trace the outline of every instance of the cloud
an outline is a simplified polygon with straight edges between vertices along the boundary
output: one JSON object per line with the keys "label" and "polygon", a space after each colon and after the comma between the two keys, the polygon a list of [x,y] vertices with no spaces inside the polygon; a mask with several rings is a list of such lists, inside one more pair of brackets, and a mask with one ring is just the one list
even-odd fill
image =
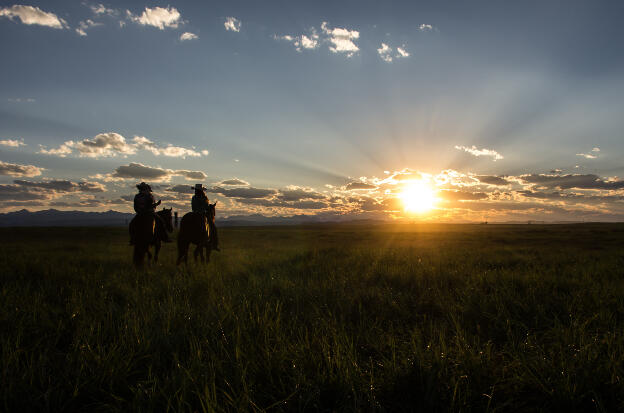
{"label": "cloud", "polygon": [[64,207],[93,208],[105,206],[111,204],[120,204],[119,200],[109,200],[87,199],[76,201],[75,202],[65,201],[53,201],[49,203],[49,206],[54,207]]}
{"label": "cloud", "polygon": [[247,186],[250,184],[249,183],[243,180],[236,178],[232,178],[234,179],[225,180],[218,183],[218,185],[233,186]]}
{"label": "cloud", "polygon": [[74,30],[81,36],[87,36],[86,30],[92,27],[100,26],[104,25],[102,23],[96,22],[90,19],[87,19],[87,20],[79,22],[79,26]]}
{"label": "cloud", "polygon": [[521,195],[528,198],[532,198],[549,200],[554,199],[559,200],[581,202],[602,202],[619,201],[624,200],[624,195],[589,195],[570,193],[564,193],[556,191],[552,192],[539,192],[528,190],[515,191]]}
{"label": "cloud", "polygon": [[42,146],[38,152],[44,154],[48,155],[52,155],[61,157],[65,157],[70,154],[72,153],[72,148],[67,145],[67,143],[72,141],[69,141],[64,144],[60,145],[58,148],[46,149],[48,148]]}
{"label": "cloud", "polygon": [[165,190],[165,191],[178,193],[179,194],[194,194],[194,187],[190,185],[186,185],[178,184],[166,189]]}
{"label": "cloud", "polygon": [[157,156],[177,157],[184,158],[188,156],[193,157],[198,157],[202,155],[208,155],[208,151],[205,150],[200,152],[193,149],[186,148],[169,145],[165,147],[159,147],[152,141],[147,138],[140,136],[135,136],[133,139],[133,143],[137,149],[145,149]]}
{"label": "cloud", "polygon": [[[70,194],[80,194],[82,206],[101,206],[95,205],[95,201],[90,194],[103,192],[107,189],[99,183],[80,181],[82,182],[73,182],[65,180],[57,180],[33,182],[34,181],[15,180],[13,184],[7,185],[0,185],[0,201],[3,207],[16,206],[51,206],[41,201],[49,201]],[[59,202],[58,206],[62,206]]]}
{"label": "cloud", "polygon": [[314,27],[312,27],[309,35],[304,34],[298,35],[273,35],[274,40],[286,41],[293,44],[295,47],[296,51],[301,52],[305,49],[309,50],[316,49],[320,43],[319,36]]}
{"label": "cloud", "polygon": [[241,21],[237,19],[234,17],[226,17],[224,24],[225,29],[228,31],[240,32],[241,26]]}
{"label": "cloud", "polygon": [[134,154],[139,150],[145,150],[149,151],[156,156],[162,156],[184,158],[188,156],[193,157],[197,157],[208,154],[208,150],[199,152],[195,150],[171,145],[165,146],[159,146],[149,139],[142,136],[136,136],[129,142],[120,134],[112,132],[98,134],[93,138],[87,138],[80,141],[67,141],[57,148],[49,149],[42,147],[39,153],[64,157],[76,151],[79,156],[95,158],[122,155],[126,156]]}
{"label": "cloud", "polygon": [[25,201],[44,200],[48,200],[52,198],[51,194],[39,192],[33,192],[29,190],[29,188],[16,185],[0,185],[0,201],[4,202],[9,201]]}
{"label": "cloud", "polygon": [[596,159],[600,150],[598,147],[594,147],[589,153],[578,153],[575,155],[580,156],[581,156],[587,159]]}
{"label": "cloud", "polygon": [[115,16],[119,14],[120,13],[116,10],[105,7],[103,4],[99,4],[95,5],[90,5],[89,7],[94,14],[97,15],[102,15]]}
{"label": "cloud", "polygon": [[59,29],[69,28],[65,20],[50,12],[46,12],[36,7],[24,5],[13,5],[13,6],[0,9],[0,17],[6,17],[12,20],[17,17],[23,24],[30,25],[39,25]]}
{"label": "cloud", "polygon": [[359,50],[358,46],[353,42],[359,38],[359,32],[354,30],[350,30],[343,28],[329,28],[328,22],[322,22],[321,27],[322,32],[326,34],[330,43],[329,50],[335,53],[343,53],[347,55],[347,57],[351,57]]}
{"label": "cloud", "polygon": [[411,56],[409,55],[411,54],[407,52],[404,47],[406,47],[404,46],[402,47],[397,47],[397,53],[396,57],[398,58],[403,57],[403,58]]}
{"label": "cloud", "polygon": [[472,155],[477,157],[482,156],[489,156],[494,158],[493,161],[504,159],[502,155],[495,151],[490,149],[482,148],[484,149],[479,149],[474,145],[470,147],[456,145],[454,149],[462,150],[471,154]]}
{"label": "cloud", "polygon": [[297,201],[313,199],[326,199],[326,196],[311,189],[307,189],[294,186],[284,189],[280,190],[280,192],[277,196],[278,199],[285,201]]}
{"label": "cloud", "polygon": [[180,176],[190,180],[205,180],[207,176],[202,171],[174,170],[148,166],[138,163],[130,163],[127,165],[118,166],[112,174],[101,176],[96,176],[97,178],[105,180],[124,179],[142,179],[150,181],[166,181],[170,179],[174,176]]}
{"label": "cloud", "polygon": [[487,194],[483,192],[474,192],[455,190],[442,190],[438,192],[438,196],[443,199],[451,201],[470,200],[478,200],[488,198]]}
{"label": "cloud", "polygon": [[366,183],[362,182],[352,182],[348,184],[347,184],[345,188],[345,189],[349,191],[352,190],[368,190],[377,189],[376,185]]}
{"label": "cloud", "polygon": [[272,35],[275,40],[288,42],[294,45],[295,49],[299,52],[307,50],[317,49],[323,43],[327,43],[330,51],[334,53],[342,53],[351,58],[359,49],[355,42],[359,37],[359,32],[354,30],[350,30],[343,28],[330,28],[327,22],[322,22],[320,35],[314,27],[311,27],[307,34],[292,35],[288,34],[284,35]]}
{"label": "cloud", "polygon": [[189,32],[185,32],[180,36],[179,40],[181,41],[185,41],[197,39],[199,38],[196,34]]}
{"label": "cloud", "polygon": [[265,198],[277,194],[277,191],[273,189],[265,189],[250,187],[233,188],[229,189],[217,186],[210,188],[207,191],[207,192],[219,194],[229,198]]}
{"label": "cloud", "polygon": [[0,145],[5,146],[18,148],[16,147],[25,146],[27,145],[22,141],[24,140],[11,139],[7,139],[5,140],[0,140]]}
{"label": "cloud", "polygon": [[496,176],[480,175],[476,175],[475,178],[479,180],[479,182],[495,186],[503,186],[512,183],[502,177]]}
{"label": "cloud", "polygon": [[271,207],[293,209],[320,209],[327,208],[328,205],[324,202],[316,201],[298,201],[290,202],[273,199],[265,199],[261,198],[259,199],[236,199],[236,202],[247,205],[256,205],[266,207]]}
{"label": "cloud", "polygon": [[578,189],[594,189],[615,190],[624,188],[624,181],[616,180],[615,179],[605,180],[594,174],[578,174],[556,175],[536,174],[520,175],[518,179],[527,184],[531,184],[541,188]]}
{"label": "cloud", "polygon": [[82,156],[95,158],[113,156],[117,154],[122,154],[126,155],[136,153],[136,147],[127,143],[124,137],[117,133],[111,132],[109,133],[102,133],[97,135],[91,139],[88,138],[81,141],[68,141],[63,144],[60,149],[65,146],[62,152],[63,154],[67,154],[67,149],[69,148],[74,149]]}
{"label": "cloud", "polygon": [[377,51],[382,60],[386,62],[392,62],[392,48],[387,45],[388,44],[382,43],[380,48],[377,49]]}
{"label": "cloud", "polygon": [[5,175],[17,177],[32,177],[41,175],[43,168],[40,168],[33,165],[25,165],[9,163],[4,162],[0,160],[0,175]]}
{"label": "cloud", "polygon": [[106,188],[103,184],[96,182],[88,182],[84,181],[78,182],[73,182],[66,180],[61,180],[41,181],[37,182],[20,180],[14,180],[14,184],[23,187],[28,188],[43,189],[58,192],[105,192]]}
{"label": "cloud", "polygon": [[298,50],[302,49],[300,48],[307,49],[315,49],[318,45],[318,38],[319,38],[318,34],[314,33],[311,37],[309,37],[305,35],[301,35],[299,41],[294,42]]}
{"label": "cloud", "polygon": [[419,30],[424,32],[429,31],[435,30],[434,29],[434,27],[430,24],[422,24],[419,26]]}
{"label": "cloud", "polygon": [[297,38],[291,35],[280,35],[282,36],[277,35],[273,35],[273,38],[276,40],[282,40],[290,42],[292,42]]}
{"label": "cloud", "polygon": [[180,12],[174,7],[167,6],[166,8],[160,7],[156,7],[152,8],[146,7],[140,16],[133,15],[128,9],[127,14],[130,20],[141,25],[155,27],[161,30],[168,28],[178,28],[179,25],[183,23]]}

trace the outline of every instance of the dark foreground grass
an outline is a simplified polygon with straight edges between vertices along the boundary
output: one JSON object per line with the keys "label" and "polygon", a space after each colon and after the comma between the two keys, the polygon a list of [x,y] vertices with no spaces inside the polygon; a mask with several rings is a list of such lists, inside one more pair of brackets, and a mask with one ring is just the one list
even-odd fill
{"label": "dark foreground grass", "polygon": [[258,411],[624,411],[624,225],[530,226],[332,226],[222,229],[222,252],[213,254],[211,264],[176,268],[173,244],[164,246],[162,264],[142,273],[132,270],[125,229],[4,229],[0,231],[0,344],[1,350],[0,411],[80,411]]}

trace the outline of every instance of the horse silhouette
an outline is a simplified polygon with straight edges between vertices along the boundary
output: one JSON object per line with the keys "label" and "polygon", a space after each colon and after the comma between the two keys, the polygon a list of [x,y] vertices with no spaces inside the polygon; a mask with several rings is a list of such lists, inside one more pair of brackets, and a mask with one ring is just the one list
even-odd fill
{"label": "horse silhouette", "polygon": [[[186,265],[188,257],[188,248],[191,243],[196,245],[194,252],[194,258],[196,262],[200,257],[202,262],[209,262],[211,251],[215,242],[214,234],[216,234],[214,227],[215,211],[216,203],[210,204],[207,213],[195,212],[190,212],[184,215],[180,222],[180,228],[177,240],[178,251],[177,266],[183,261]],[[206,253],[206,257],[204,257],[204,249]]]}
{"label": "horse silhouette", "polygon": [[[158,256],[162,240],[161,236],[156,228],[156,219],[152,213],[139,213],[130,221],[129,230],[134,241],[133,262],[137,268],[142,268],[144,264],[145,255],[148,255],[148,263],[152,258],[149,248],[150,246],[154,245],[154,254],[153,258],[154,262],[158,262]],[[172,208],[168,209],[164,208],[156,213],[165,223],[165,229],[168,233],[173,231],[172,218]]]}

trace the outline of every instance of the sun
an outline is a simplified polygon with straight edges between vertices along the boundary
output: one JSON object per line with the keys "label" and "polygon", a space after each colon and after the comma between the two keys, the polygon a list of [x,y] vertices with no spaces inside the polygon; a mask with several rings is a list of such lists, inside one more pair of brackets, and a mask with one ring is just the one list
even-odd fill
{"label": "sun", "polygon": [[403,203],[406,212],[417,213],[424,213],[434,208],[436,201],[433,189],[425,182],[420,180],[407,182],[399,196]]}

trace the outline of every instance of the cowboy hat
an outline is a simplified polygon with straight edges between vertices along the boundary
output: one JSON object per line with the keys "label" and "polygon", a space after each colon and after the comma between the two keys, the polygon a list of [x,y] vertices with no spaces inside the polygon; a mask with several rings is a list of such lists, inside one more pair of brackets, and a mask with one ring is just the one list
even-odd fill
{"label": "cowboy hat", "polygon": [[152,191],[150,185],[144,182],[140,182],[142,183],[136,185],[137,189],[142,190],[147,190],[151,192]]}
{"label": "cowboy hat", "polygon": [[203,187],[203,185],[201,184],[195,184],[195,186],[193,187],[196,191],[200,190],[202,191],[206,191],[207,188]]}

